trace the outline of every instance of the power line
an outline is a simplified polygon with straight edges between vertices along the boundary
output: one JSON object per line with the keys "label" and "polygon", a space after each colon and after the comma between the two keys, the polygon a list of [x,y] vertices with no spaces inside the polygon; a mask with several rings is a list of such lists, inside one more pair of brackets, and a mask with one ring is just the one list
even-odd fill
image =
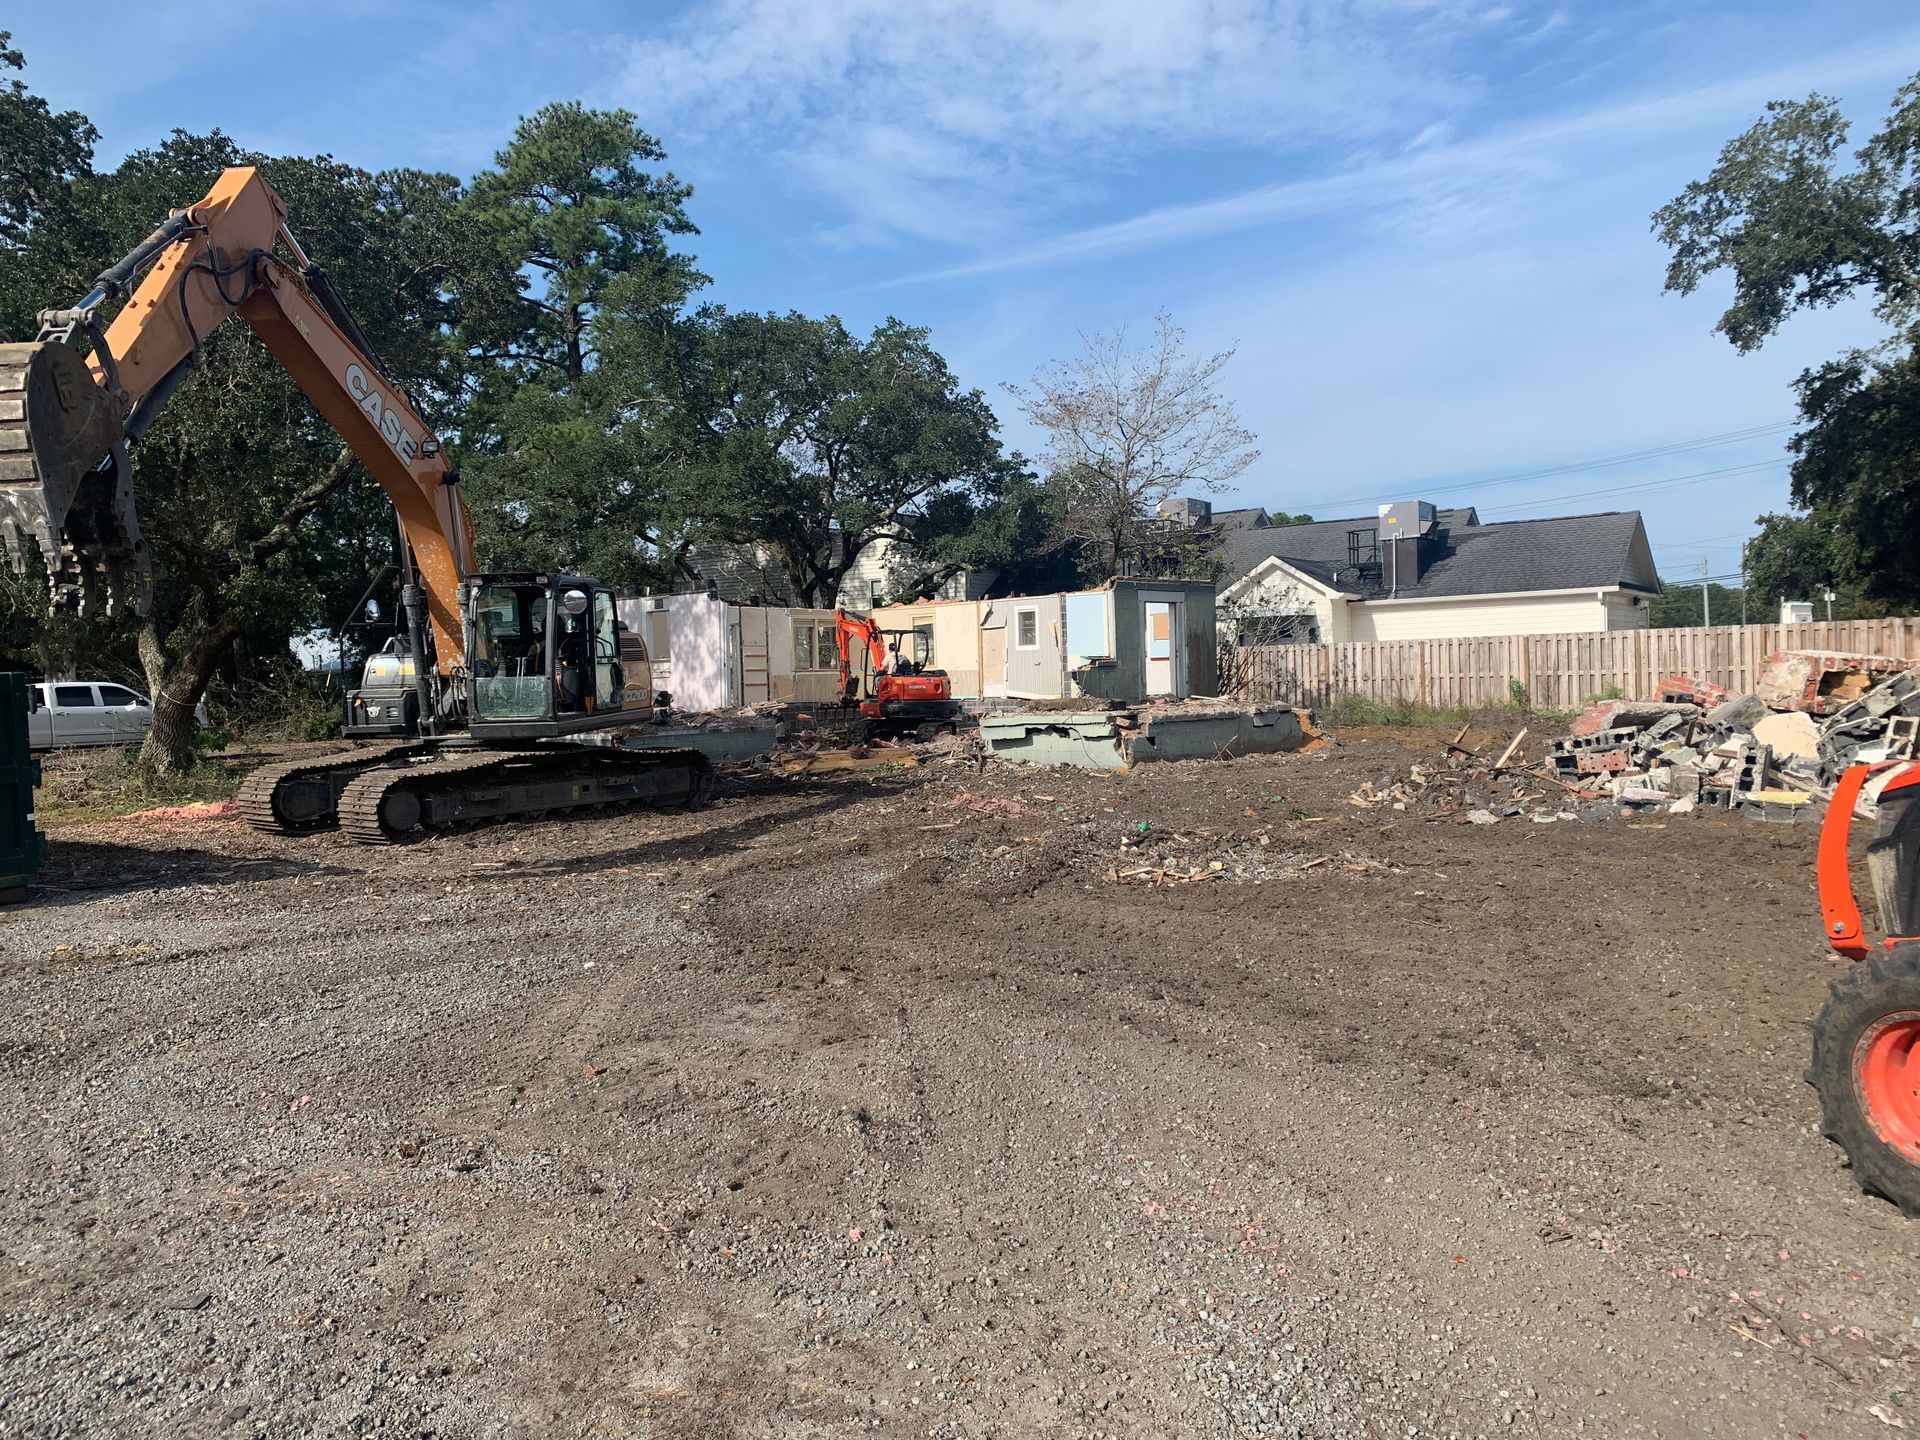
{"label": "power line", "polygon": [[[1785,421],[1723,433],[1592,460],[1562,464],[1538,470],[1459,484],[1459,488],[1484,489],[1657,458],[1667,455],[1734,443],[1793,428],[1799,421]],[[1296,503],[1295,509],[1322,510],[1394,499],[1405,493],[1404,489],[1391,493]]]}
{"label": "power line", "polygon": [[1729,540],[1745,538],[1748,532],[1739,532],[1730,534],[1712,537],[1706,537],[1667,543],[1652,547],[1656,550],[1667,550],[1682,549],[1722,542]]}
{"label": "power line", "polygon": [[1495,513],[1567,501],[1643,492],[1701,483],[1732,475],[1753,473],[1761,470],[1787,468],[1789,461],[1764,461],[1654,481],[1593,491],[1542,497],[1530,501],[1486,508],[1486,513]]}
{"label": "power line", "polygon": [[1742,579],[1744,572],[1737,572],[1702,577],[1695,576],[1682,580],[1662,580],[1663,588],[1689,588],[1706,583],[1716,583],[1723,584],[1728,581]]}

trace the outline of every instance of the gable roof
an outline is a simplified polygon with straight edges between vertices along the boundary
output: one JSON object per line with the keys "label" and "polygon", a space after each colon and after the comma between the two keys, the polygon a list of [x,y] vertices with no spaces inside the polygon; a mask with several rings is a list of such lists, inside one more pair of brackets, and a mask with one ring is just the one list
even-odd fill
{"label": "gable roof", "polygon": [[[1396,598],[1445,597],[1567,589],[1620,587],[1655,594],[1659,589],[1638,511],[1630,511],[1480,524],[1471,508],[1437,513],[1434,545],[1418,582],[1395,589]],[[1350,564],[1349,533],[1376,530],[1373,517],[1243,530],[1227,535],[1222,546],[1222,588],[1235,583],[1268,558],[1278,558],[1305,575],[1351,596],[1376,599],[1388,593],[1374,574],[1358,571]]]}
{"label": "gable roof", "polygon": [[1268,524],[1268,514],[1263,507],[1249,507],[1236,509],[1213,511],[1210,523],[1215,532],[1223,534],[1252,527],[1260,527]]}

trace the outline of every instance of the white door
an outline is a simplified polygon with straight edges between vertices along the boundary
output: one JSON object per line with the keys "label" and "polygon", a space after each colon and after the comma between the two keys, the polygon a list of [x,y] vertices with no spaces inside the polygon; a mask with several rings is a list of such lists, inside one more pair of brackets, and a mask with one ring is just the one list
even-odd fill
{"label": "white door", "polygon": [[136,743],[142,741],[151,725],[151,710],[145,698],[120,685],[102,684],[95,687],[102,705],[103,729],[121,743]]}
{"label": "white door", "polygon": [[1145,666],[1146,692],[1149,697],[1177,696],[1182,692],[1180,656],[1180,603],[1175,601],[1146,601],[1145,606]]}
{"label": "white door", "polygon": [[99,702],[93,685],[82,683],[57,683],[51,686],[52,743],[56,745],[94,745],[114,743],[114,736],[108,728],[105,713]]}
{"label": "white door", "polygon": [[1006,626],[1001,625],[981,630],[980,690],[983,697],[1007,696]]}

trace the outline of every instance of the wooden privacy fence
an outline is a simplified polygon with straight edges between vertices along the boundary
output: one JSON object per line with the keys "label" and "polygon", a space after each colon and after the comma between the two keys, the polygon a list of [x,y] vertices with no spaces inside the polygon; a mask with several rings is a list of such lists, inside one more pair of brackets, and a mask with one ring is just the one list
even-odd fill
{"label": "wooden privacy fence", "polygon": [[1920,617],[1872,620],[1391,641],[1246,647],[1235,657],[1241,697],[1309,706],[1324,705],[1343,695],[1444,707],[1507,703],[1512,681],[1524,685],[1530,704],[1547,709],[1573,709],[1599,694],[1616,693],[1635,699],[1653,698],[1661,677],[1676,673],[1743,693],[1751,690],[1770,652],[1789,649],[1920,659]]}

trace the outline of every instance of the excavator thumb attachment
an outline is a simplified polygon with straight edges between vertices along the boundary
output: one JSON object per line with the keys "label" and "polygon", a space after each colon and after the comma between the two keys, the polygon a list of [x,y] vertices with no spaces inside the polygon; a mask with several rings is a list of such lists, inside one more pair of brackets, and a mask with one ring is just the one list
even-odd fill
{"label": "excavator thumb attachment", "polygon": [[14,573],[31,573],[35,546],[48,571],[55,608],[77,608],[81,613],[114,612],[129,598],[143,611],[149,584],[149,565],[136,518],[122,413],[78,351],[61,341],[0,345],[0,548]]}

